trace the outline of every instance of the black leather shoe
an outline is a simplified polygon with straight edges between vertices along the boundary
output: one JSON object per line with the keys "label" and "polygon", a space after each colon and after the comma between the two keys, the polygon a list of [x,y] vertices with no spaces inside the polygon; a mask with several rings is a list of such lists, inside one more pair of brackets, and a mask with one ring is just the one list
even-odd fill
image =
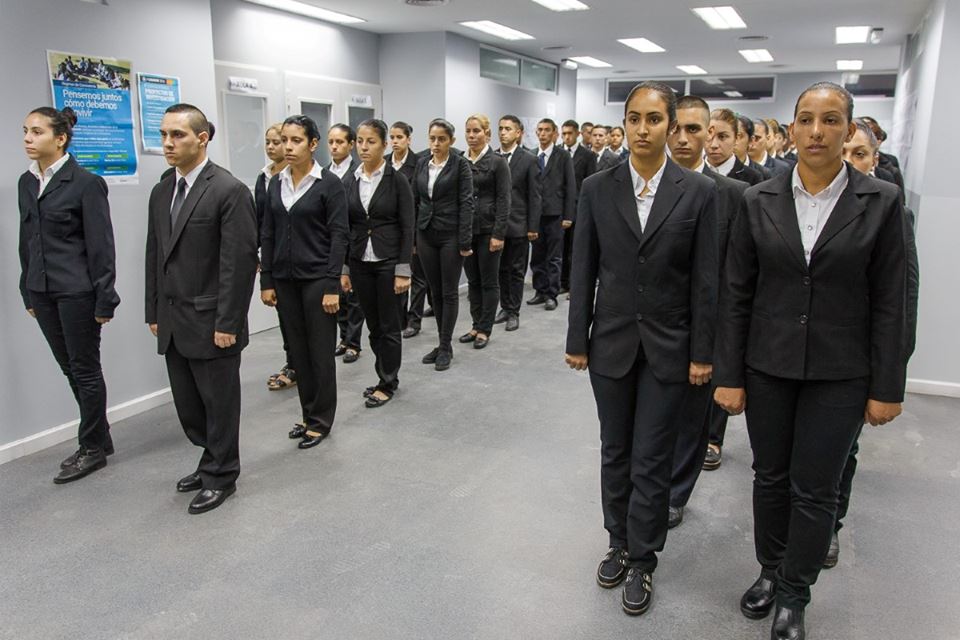
{"label": "black leather shoe", "polygon": [[194,473],[181,478],[176,485],[176,491],[183,493],[195,491],[202,489],[202,481],[200,477],[197,473]]}
{"label": "black leather shoe", "polygon": [[596,577],[598,585],[606,589],[610,589],[619,585],[623,580],[627,572],[625,563],[627,558],[627,553],[625,549],[615,547],[611,547],[598,567]]}
{"label": "black leather shoe", "polygon": [[490,340],[489,336],[487,337],[482,337],[478,336],[475,340],[473,346],[474,349],[483,349],[488,345]]}
{"label": "black leather shoe", "polygon": [[444,351],[440,351],[437,356],[435,363],[435,371],[444,371],[450,368],[452,359],[452,354],[448,352]]}
{"label": "black leather shoe", "polygon": [[669,506],[668,529],[672,529],[678,526],[683,522],[684,512],[684,506],[677,507]]}
{"label": "black leather shoe", "polygon": [[354,363],[358,360],[360,355],[359,351],[351,348],[348,348],[343,356],[343,362],[346,364]]}
{"label": "black leather shoe", "polygon": [[537,305],[546,303],[548,299],[544,294],[537,293],[534,297],[526,301],[526,304],[531,305]]}
{"label": "black leather shoe", "polygon": [[201,490],[194,498],[187,509],[190,514],[200,514],[214,509],[220,506],[228,497],[236,492],[236,485],[234,484],[222,490],[206,489]]}
{"label": "black leather shoe", "polygon": [[824,569],[829,569],[834,567],[838,564],[839,546],[838,534],[835,532],[832,536],[827,554],[824,560],[822,567]]}
{"label": "black leather shoe", "polygon": [[417,336],[420,332],[420,328],[411,326],[403,330],[402,335],[403,338],[411,338]]}
{"label": "black leather shoe", "polygon": [[435,364],[437,360],[439,353],[439,348],[435,348],[432,350],[422,358],[422,364]]}
{"label": "black leather shoe", "polygon": [[386,404],[392,400],[392,396],[388,396],[384,399],[379,398],[371,394],[371,395],[366,398],[365,404],[366,408],[377,408],[381,407]]}
{"label": "black leather shoe", "polygon": [[804,609],[787,607],[778,605],[776,611],[774,620],[771,631],[771,640],[804,640],[805,636],[804,619]]}
{"label": "black leather shoe", "polygon": [[715,470],[721,466],[722,458],[721,447],[712,444],[708,446],[702,469],[708,471]]}
{"label": "black leather shoe", "polygon": [[[81,450],[79,449],[60,463],[60,468],[64,469],[69,466],[73,466]],[[109,436],[103,448],[103,450],[106,456],[110,456],[115,453],[114,446],[111,438]]]}
{"label": "black leather shoe", "polygon": [[510,315],[507,320],[505,327],[505,331],[514,331],[519,329],[520,325],[519,321],[519,317],[515,315]]}
{"label": "black leather shoe", "polygon": [[469,332],[459,337],[458,341],[464,344],[473,342],[477,339],[477,334]]}
{"label": "black leather shoe", "polygon": [[653,589],[652,584],[652,574],[635,567],[629,567],[622,594],[621,605],[626,614],[636,616],[641,615],[649,609],[652,602]]}
{"label": "black leather shoe", "polygon": [[89,449],[81,448],[77,454],[74,463],[60,470],[59,474],[53,480],[55,484],[64,484],[78,480],[106,466],[107,464],[106,453],[101,449]]}
{"label": "black leather shoe", "polygon": [[339,343],[335,350],[335,357],[339,357],[344,355],[346,353],[347,347],[343,343]]}
{"label": "black leather shoe", "polygon": [[551,311],[557,309],[558,304],[555,298],[549,298],[544,304],[544,310]]}
{"label": "black leather shoe", "polygon": [[362,394],[362,397],[367,398],[369,397],[377,390],[377,386],[372,386],[365,388],[365,389]]}
{"label": "black leather shoe", "polygon": [[494,320],[494,324],[500,324],[506,322],[510,316],[507,312],[501,309],[497,314]]}
{"label": "black leather shoe", "polygon": [[776,593],[776,582],[762,573],[755,582],[744,594],[741,599],[740,608],[743,615],[750,619],[762,619],[768,616],[775,603]]}
{"label": "black leather shoe", "polygon": [[291,439],[298,439],[303,437],[306,432],[306,426],[302,424],[297,423],[293,429],[288,432],[288,437]]}
{"label": "black leather shoe", "polygon": [[425,309],[423,313],[423,317],[434,317],[435,313],[434,309],[431,307],[426,309]]}
{"label": "black leather shoe", "polygon": [[308,449],[317,445],[326,438],[328,434],[309,435],[308,433],[305,433],[300,443],[297,445],[299,449]]}

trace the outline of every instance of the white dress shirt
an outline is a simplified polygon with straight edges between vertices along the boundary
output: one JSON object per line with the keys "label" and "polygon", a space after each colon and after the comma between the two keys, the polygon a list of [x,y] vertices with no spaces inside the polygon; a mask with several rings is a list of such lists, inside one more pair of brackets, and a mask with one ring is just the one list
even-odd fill
{"label": "white dress shirt", "polygon": [[637,209],[642,231],[644,230],[661,180],[667,163],[665,158],[663,164],[648,182],[637,172],[630,161],[626,161],[630,168],[631,176],[637,204]]}
{"label": "white dress shirt", "polygon": [[[393,153],[391,156],[392,165],[394,169],[398,171],[404,164],[406,160],[406,154],[400,158],[397,157],[396,153]],[[410,152],[408,149],[407,153],[409,154]]]}
{"label": "white dress shirt", "polygon": [[[354,173],[358,183],[358,188],[360,200],[365,211],[369,213],[369,206],[373,196],[382,179],[386,163],[383,161],[377,170],[368,176],[365,172],[362,164]],[[365,251],[361,259],[364,262],[378,262],[383,260],[377,257],[373,249],[372,241],[369,237]]]}
{"label": "white dress shirt", "polygon": [[548,164],[551,156],[554,150],[555,145],[551,143],[546,149],[540,148],[537,150],[538,159],[540,155],[545,155],[543,165],[545,168]]}
{"label": "white dress shirt", "polygon": [[340,164],[338,164],[332,160],[329,170],[335,174],[341,181],[347,173],[352,162],[352,158],[349,154]]}
{"label": "white dress shirt", "polygon": [[475,165],[490,149],[489,145],[485,145],[479,154],[474,158],[470,158],[469,152],[467,155],[468,160]]}
{"label": "white dress shirt", "polygon": [[281,190],[281,199],[285,209],[289,212],[296,202],[308,191],[315,181],[322,179],[322,168],[317,162],[313,162],[312,167],[309,173],[301,179],[300,183],[295,188],[293,184],[292,171],[289,165],[282,170],[280,174]]}
{"label": "white dress shirt", "polygon": [[36,161],[31,162],[29,170],[39,181],[38,199],[43,193],[45,188],[49,183],[52,178],[69,160],[70,154],[67,153],[58,160],[45,169],[41,174],[39,167],[39,163]]}
{"label": "white dress shirt", "polygon": [[843,163],[841,169],[830,185],[815,195],[810,194],[804,187],[797,167],[794,167],[792,177],[792,189],[806,262],[809,267],[812,251],[818,238],[849,181],[846,163]]}
{"label": "white dress shirt", "polygon": [[435,163],[435,158],[431,156],[431,159],[428,164],[428,183],[427,188],[429,197],[432,198],[434,186],[440,174],[450,159],[449,153],[447,157],[442,163],[438,164]]}
{"label": "white dress shirt", "polygon": [[273,175],[272,169],[275,163],[271,162],[265,165],[261,171],[261,172],[265,177],[268,184]]}
{"label": "white dress shirt", "polygon": [[764,153],[760,161],[758,161],[758,165],[765,166],[769,157],[767,152],[765,150]]}
{"label": "white dress shirt", "polygon": [[735,165],[737,159],[735,154],[732,154],[729,158],[720,165],[714,167],[711,165],[713,169],[719,173],[724,176],[728,176],[733,169]]}
{"label": "white dress shirt", "polygon": [[176,179],[174,183],[173,198],[171,201],[170,210],[173,211],[173,201],[175,200],[179,182],[182,177],[186,182],[186,188],[184,194],[184,201],[188,196],[190,191],[197,178],[209,161],[206,157],[201,163],[187,174],[185,175],[181,174],[180,169],[176,168]]}
{"label": "white dress shirt", "polygon": [[508,163],[510,162],[514,153],[520,148],[519,144],[515,144],[513,147],[508,150],[503,148],[501,148],[499,152],[501,156],[503,156]]}

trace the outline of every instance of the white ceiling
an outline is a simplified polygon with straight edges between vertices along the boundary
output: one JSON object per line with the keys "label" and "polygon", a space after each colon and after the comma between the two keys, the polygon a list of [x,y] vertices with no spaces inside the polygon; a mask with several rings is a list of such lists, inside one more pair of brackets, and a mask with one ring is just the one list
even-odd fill
{"label": "white ceiling", "polygon": [[[355,28],[382,34],[429,31],[449,31],[554,63],[571,56],[590,55],[615,65],[612,69],[593,70],[580,66],[580,78],[617,77],[619,73],[649,77],[683,76],[674,66],[695,63],[714,75],[836,71],[836,59],[863,59],[865,72],[895,70],[899,67],[900,46],[918,25],[931,0],[713,0],[582,0],[591,7],[588,11],[556,13],[528,0],[451,0],[444,6],[426,8],[409,6],[402,0],[303,0],[309,3],[368,20]],[[746,30],[713,31],[690,11],[692,7],[733,4],[748,25]],[[884,37],[879,45],[835,45],[833,28],[846,25],[865,25],[884,28]],[[535,40],[507,42],[458,25],[466,20],[492,20],[535,36]],[[666,53],[642,54],[616,42],[618,38],[645,37],[665,48]],[[774,63],[747,64],[737,49],[767,48],[774,57]],[[738,37],[762,34],[770,39],[760,43],[740,43]],[[558,52],[543,49],[552,46],[567,46],[571,49]]]}

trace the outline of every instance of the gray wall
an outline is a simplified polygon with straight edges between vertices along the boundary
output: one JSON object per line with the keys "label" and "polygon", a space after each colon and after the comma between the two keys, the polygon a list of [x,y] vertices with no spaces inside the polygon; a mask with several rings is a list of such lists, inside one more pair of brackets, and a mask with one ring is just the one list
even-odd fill
{"label": "gray wall", "polygon": [[[0,146],[5,152],[0,157],[0,263],[0,327],[4,336],[0,344],[0,446],[77,418],[76,404],[34,321],[24,311],[18,289],[19,264],[17,254],[18,224],[16,182],[29,163],[22,151],[20,124],[28,111],[37,106],[51,104],[51,90],[47,72],[45,50],[52,49],[130,59],[135,70],[180,76],[183,98],[211,114],[216,112],[209,4],[192,0],[126,0],[106,6],[68,0],[0,0],[0,59],[8,61],[6,78],[12,80],[15,68],[15,90],[6,91],[0,106]],[[140,185],[111,186],[110,198],[117,248],[117,289],[122,299],[116,318],[103,331],[102,357],[111,407],[168,386],[161,359],[155,353],[155,342],[143,324],[143,261],[147,195],[167,165],[161,156],[140,156]],[[134,112],[138,108],[134,91]]]}
{"label": "gray wall", "polygon": [[388,124],[398,120],[409,123],[413,128],[413,148],[418,151],[427,147],[426,127],[431,120],[444,115],[446,72],[444,57],[446,34],[442,32],[426,32],[427,33],[391,34],[382,36],[380,43],[380,69],[383,92],[384,118]]}

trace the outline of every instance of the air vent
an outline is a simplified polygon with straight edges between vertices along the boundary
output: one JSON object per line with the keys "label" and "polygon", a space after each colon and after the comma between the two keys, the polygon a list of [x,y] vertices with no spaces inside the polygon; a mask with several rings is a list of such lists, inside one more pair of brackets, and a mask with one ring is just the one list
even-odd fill
{"label": "air vent", "polygon": [[767,66],[770,68],[785,68],[791,66],[787,64],[777,63],[775,64],[771,64]]}
{"label": "air vent", "polygon": [[562,51],[567,51],[573,48],[571,46],[563,45],[558,45],[556,46],[549,46],[540,48],[543,51],[553,51],[557,52]]}
{"label": "air vent", "polygon": [[449,0],[402,0],[406,5],[418,7],[437,7],[449,4]]}
{"label": "air vent", "polygon": [[639,72],[636,70],[616,70],[611,73],[616,74],[634,74]]}
{"label": "air vent", "polygon": [[768,36],[758,35],[752,35],[750,36],[743,36],[739,38],[740,41],[745,42],[761,42],[769,40]]}

